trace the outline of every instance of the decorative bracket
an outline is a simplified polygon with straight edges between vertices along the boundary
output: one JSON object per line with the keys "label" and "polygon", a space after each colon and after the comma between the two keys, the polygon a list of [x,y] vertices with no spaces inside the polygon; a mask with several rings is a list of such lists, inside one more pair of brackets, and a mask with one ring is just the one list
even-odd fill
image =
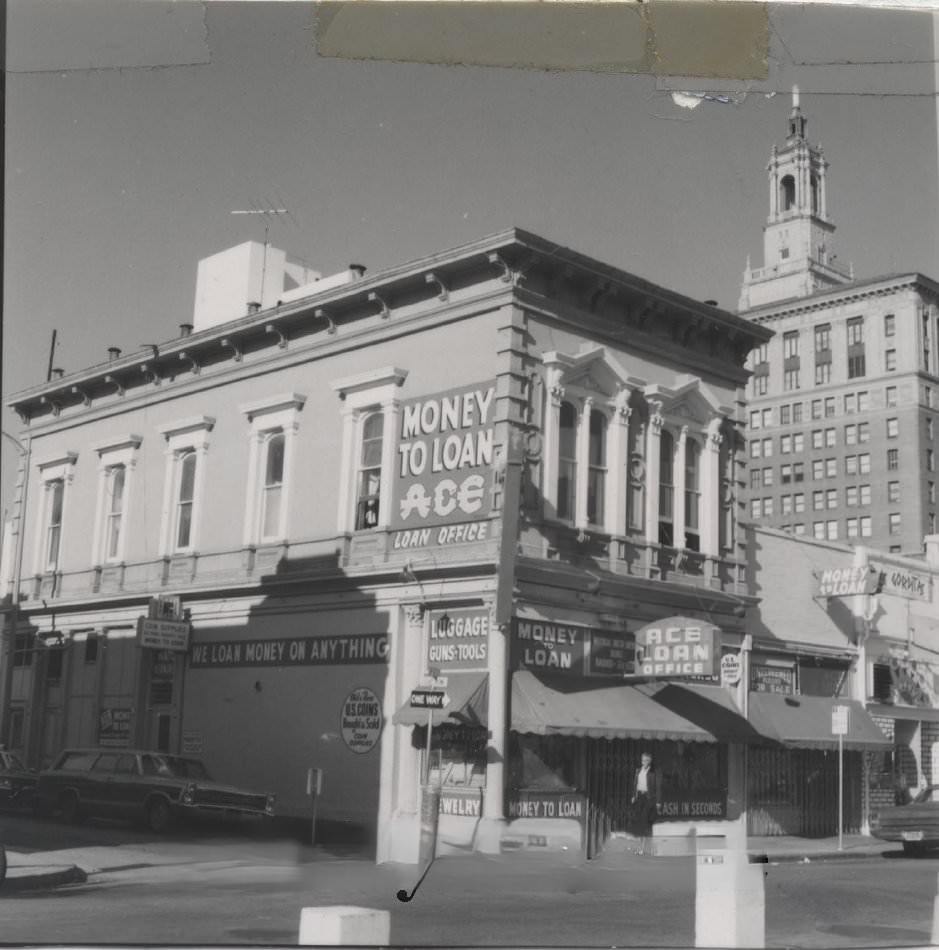
{"label": "decorative bracket", "polygon": [[314,317],[317,319],[322,319],[326,320],[328,324],[327,333],[330,334],[334,334],[337,328],[335,323],[326,311],[322,308],[316,308],[314,311]]}
{"label": "decorative bracket", "polygon": [[144,373],[150,383],[154,385],[159,385],[161,381],[161,378],[155,367],[147,363],[143,363],[140,367],[141,372]]}
{"label": "decorative bracket", "polygon": [[104,382],[114,385],[117,391],[117,395],[121,396],[125,396],[125,389],[121,382],[114,376],[109,374],[104,377]]}
{"label": "decorative bracket", "polygon": [[283,332],[278,327],[273,324],[267,324],[265,327],[265,332],[269,334],[275,334],[278,338],[278,342],[277,344],[279,348],[283,349],[287,347],[287,339]]}
{"label": "decorative bracket", "polygon": [[442,280],[433,272],[429,272],[425,274],[425,282],[428,284],[435,284],[438,288],[438,299],[443,302],[449,301],[449,290]]}
{"label": "decorative bracket", "polygon": [[233,340],[227,337],[221,339],[220,344],[224,348],[230,349],[232,352],[232,357],[235,362],[241,362],[243,357],[243,352]]}
{"label": "decorative bracket", "polygon": [[388,319],[392,313],[386,301],[379,295],[373,291],[368,294],[368,301],[379,304],[380,309],[379,313],[382,319]]}
{"label": "decorative bracket", "polygon": [[79,395],[84,406],[91,406],[91,397],[84,390],[77,386],[72,386],[70,391],[74,394]]}
{"label": "decorative bracket", "polygon": [[62,407],[60,403],[46,396],[40,396],[40,402],[45,405],[50,406],[54,417],[59,417]]}
{"label": "decorative bracket", "polygon": [[19,409],[18,407],[15,411],[20,420],[23,425],[27,425],[31,420],[31,416],[29,412],[24,409]]}
{"label": "decorative bracket", "polygon": [[181,361],[188,362],[192,373],[198,375],[201,370],[201,366],[192,355],[192,354],[186,351],[183,351],[178,354],[178,357]]}
{"label": "decorative bracket", "polygon": [[506,283],[513,283],[513,273],[507,262],[498,253],[492,252],[487,255],[489,262],[503,270],[500,279]]}

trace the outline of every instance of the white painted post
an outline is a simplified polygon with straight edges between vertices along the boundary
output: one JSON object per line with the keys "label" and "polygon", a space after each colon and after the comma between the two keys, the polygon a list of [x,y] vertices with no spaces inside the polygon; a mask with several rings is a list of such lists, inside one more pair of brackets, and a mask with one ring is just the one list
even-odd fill
{"label": "white painted post", "polygon": [[348,905],[305,907],[301,911],[298,945],[303,946],[388,946],[390,942],[390,913],[384,910]]}
{"label": "white painted post", "polygon": [[696,872],[695,913],[695,948],[763,948],[765,944],[765,901],[763,864],[751,864],[746,850],[698,852]]}

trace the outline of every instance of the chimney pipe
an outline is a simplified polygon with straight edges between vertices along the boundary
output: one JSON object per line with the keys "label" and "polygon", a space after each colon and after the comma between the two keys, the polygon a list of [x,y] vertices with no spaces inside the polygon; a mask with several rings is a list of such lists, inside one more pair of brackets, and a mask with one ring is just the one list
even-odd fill
{"label": "chimney pipe", "polygon": [[718,300],[708,299],[704,301],[704,304],[709,306],[716,307],[718,306]]}
{"label": "chimney pipe", "polygon": [[53,378],[60,379],[64,376],[65,372],[64,369],[55,366],[52,370],[52,374]]}
{"label": "chimney pipe", "polygon": [[255,314],[259,312],[261,308],[260,302],[254,301],[249,301],[247,305],[247,310],[248,314]]}
{"label": "chimney pipe", "polygon": [[351,263],[348,267],[349,270],[355,273],[357,278],[361,278],[365,274],[366,270],[366,266],[361,264],[355,263]]}
{"label": "chimney pipe", "polygon": [[193,330],[193,323],[182,323],[179,325],[180,333],[180,337],[186,337],[190,336]]}
{"label": "chimney pipe", "polygon": [[109,362],[117,360],[120,356],[122,351],[120,347],[112,346],[108,348]]}

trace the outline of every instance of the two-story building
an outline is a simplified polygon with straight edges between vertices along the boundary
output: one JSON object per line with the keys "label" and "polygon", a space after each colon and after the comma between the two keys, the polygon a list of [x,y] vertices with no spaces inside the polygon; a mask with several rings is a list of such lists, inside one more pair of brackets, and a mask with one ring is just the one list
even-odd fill
{"label": "two-story building", "polygon": [[[23,423],[22,477],[13,529],[3,675],[3,741],[40,766],[68,745],[144,746],[198,756],[220,777],[276,792],[280,816],[309,817],[308,769],[324,773],[316,812],[321,833],[338,829],[374,840],[378,860],[417,860],[422,781],[441,784],[441,846],[490,850],[576,841],[592,854],[627,821],[629,780],[643,750],[652,750],[663,779],[663,834],[729,830],[743,821],[745,747],[759,738],[743,716],[738,688],[721,687],[716,666],[745,643],[746,544],[738,518],[744,482],[745,359],[771,332],[515,228],[483,240],[371,275],[362,266],[325,278],[264,244],[242,245],[200,263],[194,320],[171,340],[50,380],[9,399]],[[160,646],[138,626],[158,594],[188,622],[188,638]],[[449,701],[436,715],[410,707],[412,689],[435,684]],[[637,657],[635,633],[653,629]]]}

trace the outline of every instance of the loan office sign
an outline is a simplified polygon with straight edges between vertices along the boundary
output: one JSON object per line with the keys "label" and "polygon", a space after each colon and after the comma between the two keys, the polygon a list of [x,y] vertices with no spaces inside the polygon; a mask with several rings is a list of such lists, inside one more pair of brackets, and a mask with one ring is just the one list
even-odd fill
{"label": "loan office sign", "polygon": [[405,549],[484,540],[488,537],[488,524],[480,523],[491,511],[490,481],[494,455],[495,384],[483,383],[408,402],[401,407],[395,470],[391,521],[393,549]]}

